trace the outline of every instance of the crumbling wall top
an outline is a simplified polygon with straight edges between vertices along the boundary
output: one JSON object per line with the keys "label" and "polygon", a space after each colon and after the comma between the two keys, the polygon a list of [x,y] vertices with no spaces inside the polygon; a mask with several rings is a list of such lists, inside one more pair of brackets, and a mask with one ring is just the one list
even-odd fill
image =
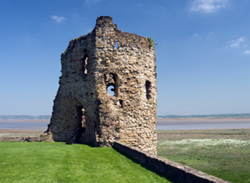
{"label": "crumbling wall top", "polygon": [[101,16],[97,18],[96,21],[96,25],[102,25],[106,23],[111,24],[113,24],[113,20],[112,17],[108,16]]}
{"label": "crumbling wall top", "polygon": [[115,25],[117,28],[116,24],[113,24],[112,17],[108,16],[101,16],[97,18],[96,23],[96,27],[101,27],[109,25]]}

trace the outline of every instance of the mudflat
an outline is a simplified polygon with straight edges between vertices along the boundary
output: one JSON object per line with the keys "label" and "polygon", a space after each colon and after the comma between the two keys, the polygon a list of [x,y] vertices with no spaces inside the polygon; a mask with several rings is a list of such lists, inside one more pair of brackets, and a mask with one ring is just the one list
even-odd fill
{"label": "mudflat", "polygon": [[35,130],[19,129],[0,129],[0,141],[19,141],[23,138],[30,137],[38,137],[46,130]]}
{"label": "mudflat", "polygon": [[5,133],[37,133],[45,131],[43,130],[35,130],[21,129],[0,129],[0,134]]}
{"label": "mudflat", "polygon": [[35,123],[33,122],[42,123],[49,123],[50,121],[50,119],[41,119],[43,120],[37,119],[0,119],[0,124],[2,122],[6,122],[4,123],[8,122],[12,123],[10,122],[21,123]]}

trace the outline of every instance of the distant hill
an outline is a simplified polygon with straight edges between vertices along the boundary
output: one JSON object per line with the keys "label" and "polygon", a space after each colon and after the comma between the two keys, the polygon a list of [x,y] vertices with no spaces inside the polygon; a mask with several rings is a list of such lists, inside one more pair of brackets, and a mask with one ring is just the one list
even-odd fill
{"label": "distant hill", "polygon": [[50,119],[51,117],[51,115],[40,115],[36,116],[30,115],[0,115],[0,119]]}
{"label": "distant hill", "polygon": [[177,118],[241,118],[250,117],[250,113],[242,113],[240,114],[219,114],[203,115],[158,115],[157,118],[168,118],[172,119]]}

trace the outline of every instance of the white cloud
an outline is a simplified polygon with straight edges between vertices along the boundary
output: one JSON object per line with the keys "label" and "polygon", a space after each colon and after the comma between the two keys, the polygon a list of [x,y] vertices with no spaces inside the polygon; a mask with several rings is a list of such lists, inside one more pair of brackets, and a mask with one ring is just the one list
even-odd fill
{"label": "white cloud", "polygon": [[247,46],[245,44],[243,45],[243,43],[247,40],[246,37],[240,37],[239,39],[228,42],[230,43],[230,47],[237,47],[244,46],[243,47]]}
{"label": "white cloud", "polygon": [[63,22],[61,21],[65,20],[65,18],[61,16],[53,16],[55,15],[51,16],[51,18],[55,20],[57,22]]}
{"label": "white cloud", "polygon": [[228,0],[194,0],[192,4],[192,5],[189,10],[195,12],[196,12],[213,13],[217,11],[222,8],[225,8],[227,6],[228,2]]}
{"label": "white cloud", "polygon": [[245,50],[247,51],[243,52],[243,54],[250,54],[250,50]]}

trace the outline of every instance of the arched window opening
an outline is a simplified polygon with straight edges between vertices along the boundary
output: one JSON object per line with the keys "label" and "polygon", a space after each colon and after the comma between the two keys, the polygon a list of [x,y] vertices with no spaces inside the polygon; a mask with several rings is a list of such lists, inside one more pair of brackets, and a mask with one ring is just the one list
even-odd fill
{"label": "arched window opening", "polygon": [[107,93],[113,96],[115,96],[115,85],[113,84],[109,84],[107,87]]}
{"label": "arched window opening", "polygon": [[107,93],[113,96],[116,96],[117,98],[118,94],[118,88],[117,79],[117,75],[112,73],[108,74],[105,74],[104,76],[104,80],[106,87],[106,89]]}
{"label": "arched window opening", "polygon": [[146,89],[146,98],[149,99],[151,98],[151,82],[150,81],[146,81],[145,85]]}

